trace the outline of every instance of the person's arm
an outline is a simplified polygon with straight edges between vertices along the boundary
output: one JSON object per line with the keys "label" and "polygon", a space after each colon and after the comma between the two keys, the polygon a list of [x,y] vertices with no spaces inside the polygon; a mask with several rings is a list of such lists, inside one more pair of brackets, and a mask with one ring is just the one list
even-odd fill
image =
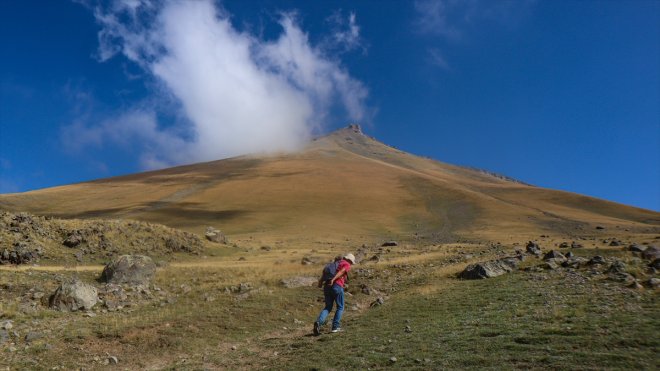
{"label": "person's arm", "polygon": [[344,275],[346,271],[345,268],[343,268],[339,270],[333,278],[328,284],[328,286],[332,286],[336,280],[343,276]]}

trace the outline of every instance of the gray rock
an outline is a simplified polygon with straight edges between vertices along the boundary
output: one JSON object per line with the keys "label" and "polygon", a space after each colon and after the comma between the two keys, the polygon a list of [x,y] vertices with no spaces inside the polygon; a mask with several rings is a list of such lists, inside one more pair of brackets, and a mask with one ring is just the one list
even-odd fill
{"label": "gray rock", "polygon": [[562,263],[562,267],[569,268],[577,269],[585,265],[588,261],[584,258],[576,256],[572,256]]}
{"label": "gray rock", "polygon": [[484,262],[469,265],[459,274],[459,278],[468,279],[481,279],[495,277],[508,273],[516,269],[518,264],[519,260],[515,258],[505,258],[501,259]]}
{"label": "gray rock", "polygon": [[79,245],[83,242],[84,242],[84,239],[81,234],[77,231],[76,231],[69,234],[62,243],[64,245],[68,247],[73,248]]}
{"label": "gray rock", "polygon": [[609,246],[621,246],[621,242],[618,240],[612,240],[609,244]]}
{"label": "gray rock", "polygon": [[374,307],[379,306],[384,304],[384,299],[383,297],[379,297],[369,305],[371,306],[369,307]]}
{"label": "gray rock", "polygon": [[569,259],[574,257],[574,254],[570,251],[566,253],[565,256],[568,260]]}
{"label": "gray rock", "polygon": [[286,288],[290,288],[307,287],[316,285],[318,283],[318,279],[313,277],[305,276],[298,276],[290,278],[281,280],[281,284]]}
{"label": "gray rock", "polygon": [[641,246],[637,244],[631,244],[630,246],[629,244],[628,250],[632,252],[636,252],[640,253],[644,251],[646,248],[645,246]]}
{"label": "gray rock", "polygon": [[306,256],[302,258],[301,263],[303,265],[312,265],[317,263],[316,259],[313,258],[308,256]]}
{"label": "gray rock", "polygon": [[631,274],[624,272],[613,272],[608,274],[608,278],[611,280],[624,283],[631,283],[636,280],[635,279]]}
{"label": "gray rock", "polygon": [[398,242],[396,241],[386,241],[380,246],[385,247],[391,247],[398,246]]}
{"label": "gray rock", "polygon": [[660,248],[659,248],[655,246],[650,246],[644,250],[641,254],[642,258],[645,259],[650,260],[654,260],[660,258]]}
{"label": "gray rock", "polygon": [[218,243],[227,244],[228,240],[226,236],[219,230],[215,228],[211,227],[207,227],[205,234],[206,239],[212,242]]}
{"label": "gray rock", "polygon": [[389,359],[390,363],[395,363],[397,362],[397,358],[393,356],[394,357],[392,357]]}
{"label": "gray rock", "polygon": [[4,330],[0,330],[0,346],[9,341],[10,339],[9,332]]}
{"label": "gray rock", "polygon": [[568,242],[563,242],[559,244],[559,248],[568,248],[569,246]]}
{"label": "gray rock", "polygon": [[13,321],[11,320],[5,320],[7,321],[3,321],[0,325],[0,329],[7,330],[11,330],[13,327]]}
{"label": "gray rock", "polygon": [[622,261],[616,260],[610,266],[607,270],[606,273],[620,274],[621,273],[627,273],[626,269],[626,265]]}
{"label": "gray rock", "polygon": [[559,267],[552,259],[547,261],[539,265],[540,268],[546,270],[554,270],[558,268]]}
{"label": "gray rock", "polygon": [[652,263],[649,264],[649,268],[650,267],[656,270],[660,270],[660,258],[655,258]]}
{"label": "gray rock", "polygon": [[534,255],[539,256],[543,253],[542,252],[538,244],[532,241],[529,241],[526,246],[526,249],[527,253]]}
{"label": "gray rock", "polygon": [[40,332],[34,331],[29,331],[25,336],[25,338],[24,338],[27,343],[31,343],[31,342],[39,339],[45,336],[44,335],[44,334]]}
{"label": "gray rock", "polygon": [[543,260],[549,260],[553,259],[556,260],[560,260],[562,261],[566,259],[566,257],[560,252],[555,250],[551,250],[543,256]]}
{"label": "gray rock", "polygon": [[138,255],[122,255],[106,265],[102,273],[101,278],[104,282],[113,283],[123,283],[139,285],[148,285],[155,273],[156,267],[152,259],[146,256]]}
{"label": "gray rock", "polygon": [[571,248],[583,248],[583,245],[574,241],[571,244]]}
{"label": "gray rock", "polygon": [[78,280],[75,280],[67,282],[63,282],[49,298],[49,306],[62,311],[76,311],[82,309],[89,310],[97,303],[98,299],[97,289],[93,286],[84,283]]}
{"label": "gray rock", "polygon": [[660,279],[654,277],[649,279],[645,282],[645,286],[654,289],[658,288],[660,285]]}
{"label": "gray rock", "polygon": [[593,257],[587,262],[587,265],[601,265],[606,263],[605,259],[601,256],[597,255]]}

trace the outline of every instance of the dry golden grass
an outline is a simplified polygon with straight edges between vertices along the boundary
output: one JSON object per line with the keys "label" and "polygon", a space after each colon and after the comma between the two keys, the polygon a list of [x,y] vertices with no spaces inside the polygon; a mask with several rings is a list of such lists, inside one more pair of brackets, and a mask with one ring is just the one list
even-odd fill
{"label": "dry golden grass", "polygon": [[200,234],[208,224],[221,229],[241,245],[256,247],[264,245],[318,248],[331,244],[346,248],[381,242],[386,239],[408,240],[422,236],[429,242],[449,242],[458,238],[504,242],[550,234],[598,236],[595,225],[605,226],[607,234],[624,232],[656,234],[660,232],[660,213],[568,193],[538,188],[507,181],[474,171],[407,154],[349,130],[341,130],[314,142],[303,152],[266,157],[247,156],[24,193],[0,196],[0,208],[69,217],[131,218],[159,223]]}

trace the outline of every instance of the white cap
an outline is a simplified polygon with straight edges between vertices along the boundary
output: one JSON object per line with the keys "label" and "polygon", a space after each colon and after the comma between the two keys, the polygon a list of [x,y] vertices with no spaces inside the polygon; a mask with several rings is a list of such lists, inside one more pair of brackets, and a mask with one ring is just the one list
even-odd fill
{"label": "white cap", "polygon": [[346,260],[348,260],[352,263],[350,264],[355,264],[355,258],[353,254],[349,253],[344,256],[345,261]]}

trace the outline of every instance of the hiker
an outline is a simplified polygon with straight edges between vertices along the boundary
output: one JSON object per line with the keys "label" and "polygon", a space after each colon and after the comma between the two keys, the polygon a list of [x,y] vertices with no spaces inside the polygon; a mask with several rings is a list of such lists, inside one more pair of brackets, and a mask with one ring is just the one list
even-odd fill
{"label": "hiker", "polygon": [[355,262],[355,258],[353,254],[349,253],[329,264],[324,268],[323,273],[319,281],[319,287],[323,287],[325,302],[325,306],[314,323],[313,331],[316,336],[320,335],[320,329],[325,323],[327,317],[332,310],[335,302],[337,306],[332,324],[332,334],[341,331],[340,322],[344,308],[344,288],[348,273]]}

